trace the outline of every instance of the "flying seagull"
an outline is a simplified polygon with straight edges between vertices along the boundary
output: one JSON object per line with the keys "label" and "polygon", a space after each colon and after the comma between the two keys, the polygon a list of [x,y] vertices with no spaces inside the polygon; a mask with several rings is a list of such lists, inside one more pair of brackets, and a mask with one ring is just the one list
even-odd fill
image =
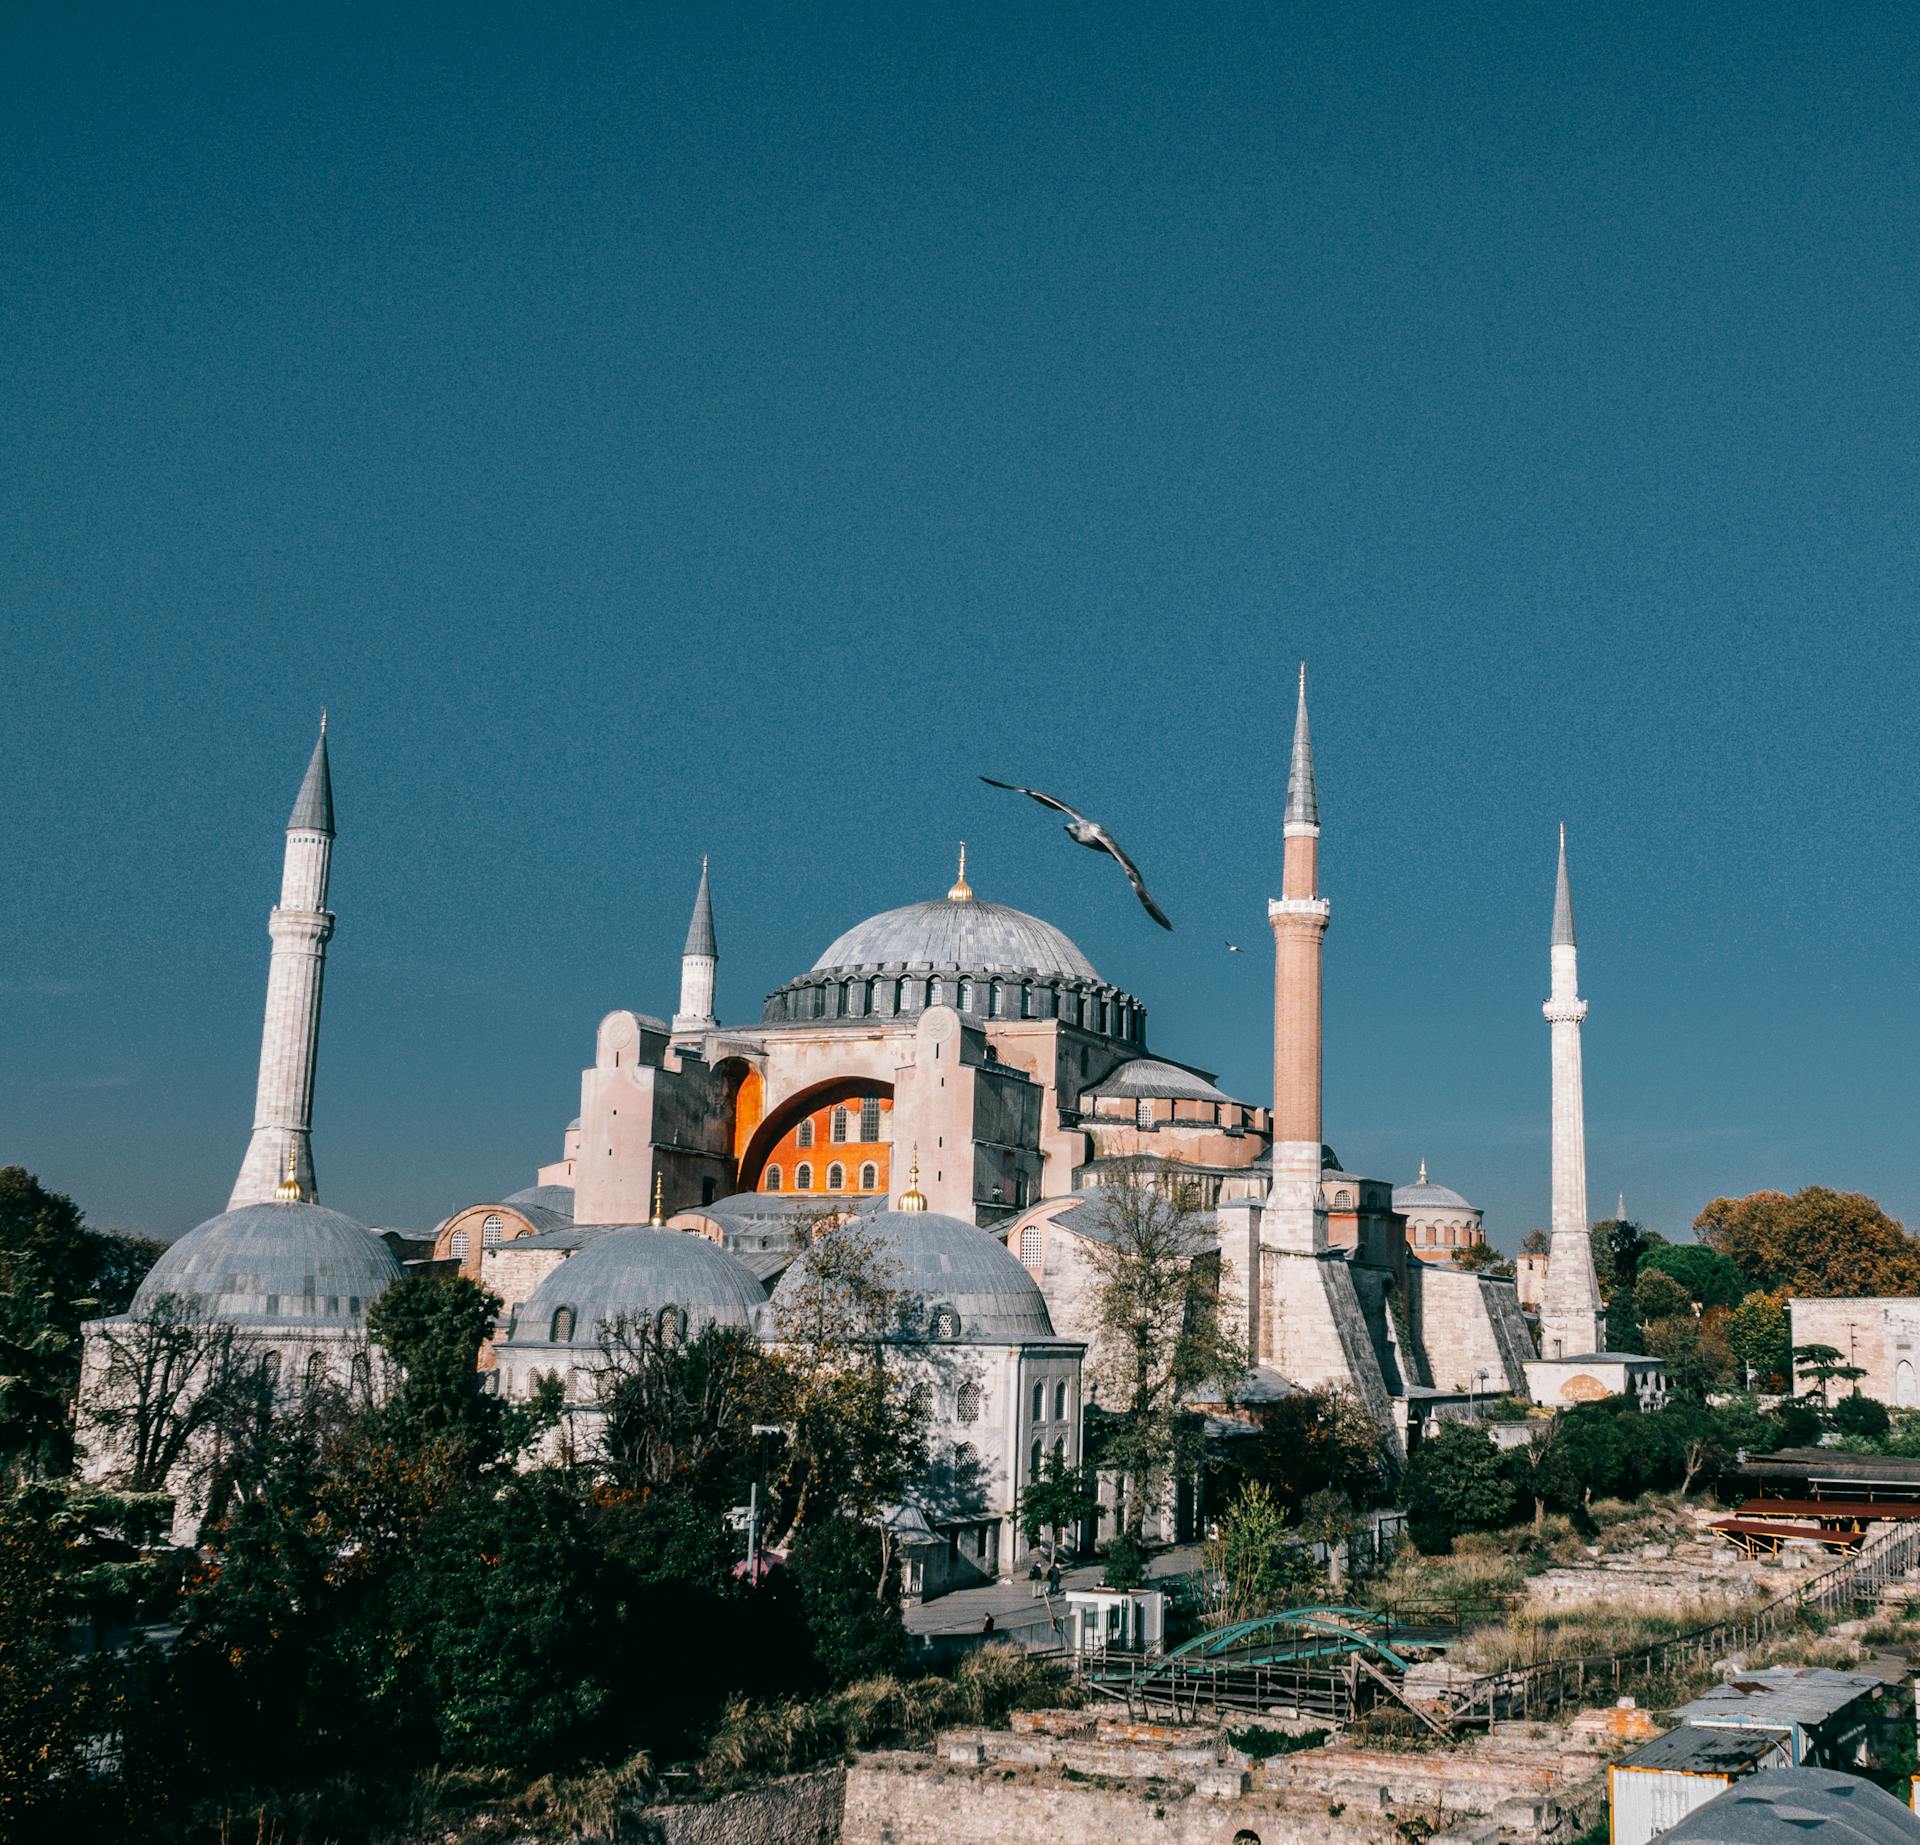
{"label": "flying seagull", "polygon": [[1125,872],[1141,904],[1151,918],[1163,928],[1172,931],[1173,925],[1150,895],[1135,864],[1103,826],[1086,818],[1066,803],[1038,790],[998,781],[982,775],[981,780],[991,786],[1025,795],[1046,806],[1069,816],[1069,822],[1063,829],[1075,842],[1087,848],[1106,852],[1116,860]]}
{"label": "flying seagull", "polygon": [[1225,944],[1227,952],[1232,953],[1238,953],[1242,952],[1241,946],[1230,941]]}

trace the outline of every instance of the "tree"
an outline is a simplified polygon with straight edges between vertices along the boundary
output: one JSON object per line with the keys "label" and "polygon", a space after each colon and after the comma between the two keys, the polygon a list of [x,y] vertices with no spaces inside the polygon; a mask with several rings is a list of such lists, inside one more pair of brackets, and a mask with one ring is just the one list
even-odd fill
{"label": "tree", "polygon": [[925,1329],[910,1320],[911,1302],[898,1286],[898,1265],[880,1234],[858,1217],[833,1217],[814,1224],[783,1285],[775,1322],[780,1342],[772,1360],[772,1399],[789,1436],[778,1480],[790,1542],[813,1520],[852,1519],[877,1530],[879,1567],[873,1593],[880,1598],[897,1593],[884,1511],[899,1502],[926,1465],[929,1394],[916,1362],[926,1351]]}
{"label": "tree", "polygon": [[880,1674],[900,1671],[907,1660],[908,1641],[901,1615],[899,1576],[877,1525],[841,1515],[811,1520],[796,1540],[791,1563],[800,1592],[802,1612],[818,1671],[830,1685],[838,1686]]}
{"label": "tree", "polygon": [[602,1441],[607,1476],[622,1489],[643,1492],[671,1489],[717,1505],[745,1476],[756,1415],[771,1414],[768,1362],[759,1341],[746,1330],[709,1324],[690,1340],[678,1338],[656,1318],[621,1315],[602,1326],[595,1383],[605,1412]]}
{"label": "tree", "polygon": [[91,1229],[70,1197],[48,1191],[21,1166],[0,1167],[0,1252],[31,1257],[38,1265],[55,1300],[60,1303],[65,1331],[77,1331],[82,1319],[122,1313],[129,1304],[138,1285],[165,1246],[151,1239]]}
{"label": "tree", "polygon": [[1340,1385],[1297,1391],[1263,1407],[1256,1432],[1217,1445],[1212,1458],[1209,1502],[1226,1503],[1241,1480],[1256,1479],[1265,1484],[1285,1511],[1295,1512],[1316,1492],[1332,1489],[1360,1506],[1378,1503],[1388,1478],[1387,1450],[1380,1426],[1356,1391]]}
{"label": "tree", "polygon": [[1647,1249],[1640,1259],[1638,1274],[1642,1286],[1655,1273],[1669,1277],[1680,1287],[1689,1303],[1698,1310],[1734,1306],[1747,1291],[1747,1285],[1735,1263],[1717,1251],[1698,1244],[1665,1244]]}
{"label": "tree", "polygon": [[1201,1457],[1202,1435],[1188,1408],[1199,1396],[1229,1396],[1246,1367],[1246,1350],[1219,1313],[1217,1248],[1211,1220],[1186,1186],[1162,1186],[1138,1167],[1124,1166],[1108,1177],[1093,1208],[1087,1259],[1093,1272],[1092,1315],[1096,1333],[1089,1367],[1110,1416],[1102,1464],[1118,1469],[1127,1481],[1122,1527],[1137,1540],[1149,1510],[1163,1497],[1170,1477],[1196,1468]]}
{"label": "tree", "polygon": [[1888,1434],[1891,1426],[1891,1417],[1885,1405],[1856,1391],[1844,1397],[1834,1406],[1833,1416],[1835,1428],[1843,1435],[1876,1442]]}
{"label": "tree", "polygon": [[1608,1350],[1633,1350],[1637,1326],[1634,1307],[1634,1287],[1640,1260],[1645,1251],[1665,1241],[1633,1220],[1619,1219],[1598,1221],[1591,1226],[1590,1239],[1597,1280],[1605,1310],[1604,1336]]}
{"label": "tree", "polygon": [[1768,1293],[1756,1291],[1748,1294],[1729,1312],[1725,1332],[1731,1349],[1744,1378],[1766,1389],[1788,1389],[1790,1374],[1790,1331],[1785,1292]]}
{"label": "tree", "polygon": [[1638,1344],[1645,1353],[1663,1359],[1667,1368],[1667,1388],[1670,1396],[1698,1400],[1735,1382],[1736,1365],[1726,1339],[1721,1310],[1698,1320],[1684,1304],[1679,1312],[1650,1320],[1642,1327]]}
{"label": "tree", "polygon": [[1831,1406],[1833,1384],[1837,1381],[1855,1382],[1866,1374],[1864,1368],[1848,1362],[1846,1355],[1830,1344],[1815,1342],[1792,1347],[1792,1363],[1797,1374],[1813,1380],[1824,1400]]}
{"label": "tree", "polygon": [[1514,1509],[1514,1487],[1489,1436],[1476,1424],[1451,1421],[1418,1445],[1409,1461],[1402,1485],[1409,1516],[1409,1529],[1417,1546],[1426,1554],[1439,1554],[1450,1548],[1454,1538],[1466,1532],[1496,1528],[1509,1520]]}
{"label": "tree", "polygon": [[1552,1241],[1547,1231],[1539,1227],[1533,1227],[1526,1231],[1520,1242],[1518,1253],[1523,1256],[1531,1256],[1538,1257],[1548,1255]]}
{"label": "tree", "polygon": [[1353,1502],[1339,1491],[1323,1489],[1310,1495],[1298,1514],[1298,1529],[1306,1539],[1326,1547],[1328,1575],[1331,1586],[1338,1589],[1343,1579],[1342,1550],[1350,1544],[1359,1520]]}
{"label": "tree", "polygon": [[1642,1325],[1657,1320],[1691,1316],[1694,1304],[1682,1282],[1669,1272],[1643,1264],[1634,1289],[1636,1315]]}
{"label": "tree", "polygon": [[1096,1484],[1090,1469],[1070,1467],[1059,1454],[1048,1454],[1040,1474],[1021,1493],[1019,1509],[1020,1527],[1030,1546],[1037,1545],[1042,1530],[1051,1531],[1055,1553],[1059,1551],[1063,1533],[1097,1514],[1100,1505]]}
{"label": "tree", "polygon": [[237,1436],[271,1401],[272,1386],[263,1367],[265,1349],[229,1322],[202,1316],[181,1296],[163,1295],[138,1316],[106,1321],[100,1326],[98,1370],[84,1411],[83,1438],[104,1448],[113,1458],[112,1472],[134,1492],[157,1491],[184,1484],[213,1466],[221,1435]]}
{"label": "tree", "polygon": [[1513,1277],[1515,1270],[1515,1263],[1490,1244],[1479,1242],[1454,1251],[1453,1263],[1458,1268],[1499,1278]]}
{"label": "tree", "polygon": [[1854,1295],[1911,1295],[1920,1293],[1920,1243],[1867,1196],[1815,1186],[1790,1195],[1763,1191],[1740,1199],[1716,1198],[1703,1210],[1693,1225],[1698,1241],[1728,1258],[1753,1288],[1812,1298]]}
{"label": "tree", "polygon": [[1298,1591],[1316,1580],[1318,1572],[1310,1556],[1288,1536],[1286,1515],[1263,1484],[1250,1481],[1243,1486],[1214,1533],[1203,1546],[1201,1583],[1215,1625],[1231,1624],[1288,1606]]}

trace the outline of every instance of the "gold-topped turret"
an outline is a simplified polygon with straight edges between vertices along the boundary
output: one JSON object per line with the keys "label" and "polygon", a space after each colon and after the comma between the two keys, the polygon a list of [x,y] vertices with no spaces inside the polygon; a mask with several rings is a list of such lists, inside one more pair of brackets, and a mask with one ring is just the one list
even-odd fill
{"label": "gold-topped turret", "polygon": [[652,1212],[649,1222],[652,1227],[664,1227],[664,1174],[657,1169],[654,1178]]}
{"label": "gold-topped turret", "polygon": [[966,844],[963,839],[959,844],[959,854],[958,873],[956,880],[947,893],[948,900],[952,902],[965,902],[973,900],[975,894],[966,879]]}
{"label": "gold-topped turret", "polygon": [[297,1175],[297,1147],[291,1142],[288,1147],[284,1176],[274,1190],[274,1199],[279,1202],[305,1202],[305,1196]]}
{"label": "gold-topped turret", "polygon": [[913,1149],[908,1175],[910,1188],[901,1196],[899,1208],[904,1212],[925,1212],[928,1207],[928,1201],[918,1188],[917,1144]]}

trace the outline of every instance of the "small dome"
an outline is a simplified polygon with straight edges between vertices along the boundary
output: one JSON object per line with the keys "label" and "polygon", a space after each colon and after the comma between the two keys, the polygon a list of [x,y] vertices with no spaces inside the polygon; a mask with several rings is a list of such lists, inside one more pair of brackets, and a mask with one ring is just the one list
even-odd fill
{"label": "small dome", "polygon": [[[887,1283],[908,1297],[906,1319],[916,1329],[941,1338],[941,1309],[956,1315],[959,1327],[944,1336],[991,1342],[1055,1336],[1043,1295],[1024,1266],[996,1237],[957,1218],[940,1213],[887,1211],[860,1218],[860,1230],[874,1236],[894,1270]],[[790,1268],[773,1296],[775,1309],[796,1303],[803,1282],[800,1268]]]}
{"label": "small dome", "polygon": [[[548,1275],[516,1312],[507,1343],[514,1347],[566,1344],[594,1349],[603,1325],[624,1315],[634,1320],[651,1319],[670,1306],[686,1315],[685,1333],[693,1335],[714,1324],[753,1331],[767,1298],[764,1288],[744,1263],[703,1238],[686,1232],[643,1226],[615,1226],[594,1237]],[[556,1317],[564,1308],[571,1312],[570,1335],[561,1341],[553,1337]]]}
{"label": "small dome", "polygon": [[1440,1209],[1474,1212],[1478,1209],[1456,1192],[1444,1186],[1426,1182],[1423,1175],[1422,1182],[1394,1189],[1392,1196],[1393,1209],[1398,1212]]}
{"label": "small dome", "polygon": [[1190,1099],[1226,1103],[1233,1100],[1211,1082],[1196,1073],[1157,1059],[1144,1058],[1122,1064],[1086,1093],[1095,1097]]}
{"label": "small dome", "polygon": [[129,1312],[138,1317],[165,1295],[187,1300],[195,1313],[239,1325],[360,1325],[370,1302],[401,1276],[400,1265],[385,1243],[363,1225],[341,1213],[306,1202],[271,1201],[247,1205],[212,1218],[171,1243],[142,1281]]}
{"label": "small dome", "polygon": [[849,929],[827,947],[810,971],[815,973],[896,964],[923,964],[937,969],[1008,970],[1099,984],[1100,976],[1077,946],[1055,926],[1011,907],[977,899],[938,899],[912,904],[873,916]]}
{"label": "small dome", "polygon": [[574,1188],[570,1186],[537,1184],[511,1194],[500,1202],[513,1207],[533,1206],[571,1222],[574,1214]]}

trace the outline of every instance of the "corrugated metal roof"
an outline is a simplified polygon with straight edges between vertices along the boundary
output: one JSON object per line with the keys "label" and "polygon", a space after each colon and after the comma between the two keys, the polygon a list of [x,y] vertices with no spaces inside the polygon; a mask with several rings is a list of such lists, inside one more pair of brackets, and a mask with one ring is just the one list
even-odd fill
{"label": "corrugated metal roof", "polygon": [[1882,1789],[1860,1777],[1826,1769],[1792,1768],[1761,1771],[1702,1805],[1661,1837],[1664,1845],[1805,1845],[1809,1834],[1817,1833],[1824,1845],[1909,1845],[1920,1838],[1920,1818]]}
{"label": "corrugated metal roof", "polygon": [[1677,1709],[1674,1714],[1684,1723],[1737,1723],[1749,1726],[1819,1725],[1859,1699],[1883,1692],[1885,1681],[1871,1675],[1838,1671],[1830,1668],[1781,1666],[1740,1673],[1713,1690]]}
{"label": "corrugated metal roof", "polygon": [[1665,1770],[1705,1774],[1735,1774],[1743,1771],[1789,1741],[1789,1731],[1754,1728],[1722,1728],[1684,1724],[1642,1746],[1615,1765],[1621,1769]]}

